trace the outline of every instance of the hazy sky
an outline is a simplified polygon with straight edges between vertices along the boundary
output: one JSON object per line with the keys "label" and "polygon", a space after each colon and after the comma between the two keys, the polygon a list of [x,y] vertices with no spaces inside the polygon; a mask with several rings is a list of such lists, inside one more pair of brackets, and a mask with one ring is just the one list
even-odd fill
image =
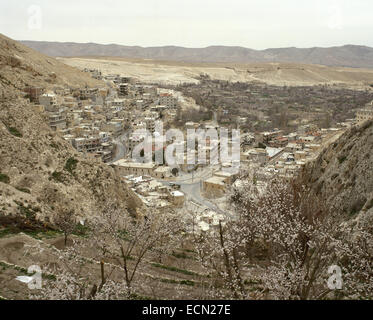
{"label": "hazy sky", "polygon": [[298,47],[329,46],[348,44],[355,44],[373,46],[373,0],[202,0],[46,0],[20,0],[14,1],[0,0],[0,32],[16,40],[33,40],[114,43],[129,45],[151,46],[172,45],[191,47],[203,47],[211,45],[227,45],[242,46],[257,49],[294,46]]}

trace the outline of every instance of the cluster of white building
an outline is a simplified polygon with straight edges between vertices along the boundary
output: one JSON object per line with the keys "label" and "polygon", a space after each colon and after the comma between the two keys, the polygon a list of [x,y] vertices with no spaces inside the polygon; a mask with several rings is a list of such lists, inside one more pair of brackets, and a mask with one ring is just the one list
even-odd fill
{"label": "cluster of white building", "polygon": [[[45,114],[51,128],[58,132],[80,152],[85,152],[100,158],[105,162],[111,162],[115,150],[113,141],[128,130],[136,131],[141,128],[146,129],[153,133],[155,129],[155,122],[161,118],[163,122],[172,121],[176,115],[178,106],[178,99],[170,93],[161,92],[156,86],[137,83],[133,78],[117,75],[103,76],[99,70],[91,69],[86,69],[85,72],[89,72],[95,79],[103,79],[112,83],[111,88],[57,88],[47,93],[41,88],[26,88],[25,91],[35,105],[35,109]],[[142,137],[135,133],[128,140],[130,150],[141,141]]]}
{"label": "cluster of white building", "polygon": [[147,175],[136,175],[132,175],[124,176],[123,178],[125,182],[134,192],[140,202],[146,207],[150,209],[156,209],[161,211],[163,210],[168,211],[173,208],[180,208],[184,207],[185,197],[184,193],[178,190],[174,190],[171,188],[162,184],[152,177]]}

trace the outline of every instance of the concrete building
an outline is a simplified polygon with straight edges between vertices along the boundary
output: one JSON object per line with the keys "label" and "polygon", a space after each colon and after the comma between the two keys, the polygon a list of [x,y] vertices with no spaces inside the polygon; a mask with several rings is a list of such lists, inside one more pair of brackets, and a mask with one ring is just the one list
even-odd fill
{"label": "concrete building", "polygon": [[143,88],[144,94],[150,94],[152,98],[155,97],[156,97],[157,93],[157,87],[149,85],[144,85]]}
{"label": "concrete building", "polygon": [[107,123],[102,126],[102,130],[109,132],[113,135],[112,136],[116,137],[120,136],[123,132],[124,128],[124,123],[121,121],[116,121],[114,120]]}
{"label": "concrete building", "polygon": [[152,117],[147,117],[145,118],[144,119],[144,120],[146,124],[146,129],[152,133],[156,132],[155,131],[155,125],[156,119]]}
{"label": "concrete building", "polygon": [[361,123],[368,120],[372,120],[373,118],[373,101],[369,103],[365,106],[366,107],[357,111],[356,115],[356,119],[358,123]]}
{"label": "concrete building", "polygon": [[49,113],[48,115],[49,121],[49,125],[54,131],[58,131],[66,129],[66,118],[62,110],[58,112],[54,113]]}
{"label": "concrete building", "polygon": [[154,170],[154,177],[158,179],[166,179],[172,177],[172,175],[171,168],[168,166],[161,166]]}
{"label": "concrete building", "polygon": [[168,187],[157,181],[153,178],[149,176],[142,176],[131,175],[123,177],[124,182],[130,187],[141,204],[150,209],[156,209],[159,213],[165,212],[169,212],[170,209],[174,207],[183,207],[185,201],[185,197],[184,193],[176,190],[172,190]]}
{"label": "concrete building", "polygon": [[225,183],[228,185],[229,185],[233,184],[237,176],[238,175],[225,171],[220,171],[216,172],[212,175],[215,177],[223,178]]}
{"label": "concrete building", "polygon": [[159,95],[159,103],[157,104],[166,106],[169,108],[176,108],[178,105],[178,99],[173,96],[172,94],[168,93],[163,93]]}
{"label": "concrete building", "polygon": [[39,104],[44,106],[46,111],[52,111],[51,107],[52,108],[57,105],[57,97],[55,94],[51,93],[47,93],[42,95],[39,97]]}
{"label": "concrete building", "polygon": [[224,181],[226,181],[226,177],[222,177],[214,176],[203,182],[203,190],[206,196],[206,197],[210,198],[221,197],[224,195],[226,189],[227,183]]}
{"label": "concrete building", "polygon": [[282,136],[283,132],[282,130],[273,130],[275,131],[266,132],[262,132],[256,135],[256,137],[255,137],[257,142],[267,143],[273,139],[274,139],[277,137],[278,137]]}
{"label": "concrete building", "polygon": [[174,206],[179,208],[183,207],[185,200],[185,196],[183,192],[176,190],[170,192],[170,196],[169,200]]}
{"label": "concrete building", "polygon": [[136,101],[136,105],[137,109],[142,110],[147,106],[147,102],[145,100],[141,99],[137,100]]}
{"label": "concrete building", "polygon": [[[128,99],[114,99],[106,102],[109,107],[118,107],[122,108],[127,107],[129,106],[129,102]],[[122,109],[117,109],[115,110],[119,111]]]}
{"label": "concrete building", "polygon": [[284,149],[282,148],[276,148],[268,147],[264,150],[266,150],[267,158],[267,160],[270,160],[279,155]]}
{"label": "concrete building", "polygon": [[244,161],[250,161],[262,164],[266,163],[267,159],[267,153],[265,149],[259,148],[252,148],[241,154],[241,160]]}
{"label": "concrete building", "polygon": [[121,96],[128,96],[129,94],[129,84],[127,83],[122,83],[118,85],[118,89],[120,97]]}
{"label": "concrete building", "polygon": [[294,154],[296,162],[297,161],[301,161],[305,159],[306,159],[307,155],[307,152],[303,151],[296,151]]}
{"label": "concrete building", "polygon": [[153,163],[142,163],[128,162],[123,159],[122,159],[113,163],[114,168],[122,175],[124,176],[133,175],[147,175],[155,177],[154,176],[154,172],[157,167],[157,165]]}
{"label": "concrete building", "polygon": [[91,136],[93,137],[83,138],[75,138],[72,142],[73,145],[76,150],[80,152],[96,153],[97,152],[102,151],[103,148],[101,144],[100,137],[98,136]]}
{"label": "concrete building", "polygon": [[78,104],[75,98],[71,96],[65,96],[62,105],[70,109],[74,109],[78,107]]}
{"label": "concrete building", "polygon": [[304,145],[303,143],[301,144],[296,143],[292,142],[294,143],[288,143],[284,150],[287,152],[294,152],[303,150]]}
{"label": "concrete building", "polygon": [[285,147],[288,143],[288,138],[284,136],[279,136],[274,138],[270,141],[268,141],[269,146],[278,148]]}
{"label": "concrete building", "polygon": [[98,156],[99,154],[101,158],[104,163],[108,163],[108,162],[112,161],[113,155],[113,145],[110,143],[101,143],[102,150],[97,152]]}

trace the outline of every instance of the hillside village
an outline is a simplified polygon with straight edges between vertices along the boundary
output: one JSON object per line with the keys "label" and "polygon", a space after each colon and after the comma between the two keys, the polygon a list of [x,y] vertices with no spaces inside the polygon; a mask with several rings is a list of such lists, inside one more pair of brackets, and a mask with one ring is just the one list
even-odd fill
{"label": "hillside village", "polygon": [[[79,152],[98,159],[114,168],[121,175],[123,180],[135,193],[145,206],[166,210],[171,207],[181,208],[185,205],[194,205],[201,214],[207,210],[214,209],[218,212],[222,209],[210,203],[209,199],[222,198],[232,184],[240,184],[239,176],[245,173],[255,171],[253,178],[257,184],[264,183],[275,176],[290,180],[296,176],[308,162],[315,160],[320,152],[339,137],[349,128],[356,124],[373,118],[372,111],[372,101],[356,111],[356,116],[338,123],[341,106],[337,103],[349,100],[362,103],[373,97],[372,92],[322,88],[317,89],[299,88],[295,95],[285,95],[291,88],[280,88],[256,85],[241,85],[245,90],[239,95],[231,96],[227,84],[217,81],[210,81],[202,76],[201,90],[193,89],[194,85],[164,88],[156,84],[146,84],[125,75],[113,74],[104,74],[98,69],[84,69],[93,79],[105,81],[105,86],[81,89],[65,87],[49,90],[39,87],[26,87],[23,91],[35,110],[44,116],[50,127]],[[213,165],[209,163],[210,155],[219,149],[219,141],[210,141],[204,148],[208,160],[206,164],[188,165],[188,155],[198,153],[197,145],[192,151],[184,144],[184,164],[174,167],[163,164],[137,162],[131,155],[135,147],[144,141],[146,130],[153,135],[165,134],[156,132],[156,123],[162,121],[164,128],[179,128],[186,134],[187,129],[216,129],[218,133],[220,126],[240,130],[240,171],[231,172],[232,162]],[[337,113],[320,125],[319,116],[323,114],[322,95],[327,96],[327,100],[336,104]],[[298,106],[291,114],[279,112],[280,121],[273,112],[289,102],[289,98],[293,99],[290,103]],[[265,123],[266,132],[247,125],[254,122],[253,116],[257,118],[257,123]],[[194,122],[196,114],[207,114],[205,121]],[[316,99],[319,108],[313,108],[308,99]],[[188,186],[197,184],[198,191],[191,191]],[[319,97],[315,98],[318,89],[325,92]],[[300,101],[307,101],[307,106],[302,106]],[[153,149],[153,159],[155,153],[164,151]],[[214,88],[221,90],[220,94],[214,92]],[[277,123],[281,128],[273,127]],[[190,106],[192,100],[192,112]]]}
{"label": "hillside village", "polygon": [[[0,162],[0,299],[29,299],[32,293],[21,280],[30,275],[27,266],[38,263],[49,272],[44,275],[46,283],[52,284],[73,265],[88,277],[87,286],[105,285],[105,271],[117,284],[126,279],[126,289],[131,288],[125,299],[183,299],[240,298],[265,299],[277,297],[275,289],[266,287],[263,278],[256,278],[272,260],[266,260],[272,253],[252,229],[251,220],[241,220],[240,210],[249,210],[242,216],[250,219],[251,204],[257,213],[262,209],[259,204],[272,196],[268,191],[274,181],[281,181],[280,194],[286,199],[280,205],[297,205],[297,192],[282,194],[284,188],[298,179],[324,201],[347,215],[346,226],[350,227],[348,219],[362,220],[373,208],[370,170],[373,114],[373,90],[355,90],[322,86],[293,88],[254,83],[234,83],[212,80],[202,74],[197,79],[198,85],[184,84],[173,86],[140,80],[127,74],[107,74],[97,69],[69,69],[57,60],[39,54],[6,37],[1,37],[0,64],[1,147]],[[146,139],[148,133],[166,143],[161,149],[152,143],[151,153],[154,157],[172,143],[157,127],[161,121],[165,130],[178,129],[186,136],[188,130],[216,130],[218,137],[207,137],[205,145],[180,143],[183,163],[174,165],[134,157],[136,147]],[[210,156],[216,153],[221,145],[221,126],[229,130],[228,147],[233,145],[233,130],[240,130],[239,161],[213,162]],[[109,232],[94,219],[103,215],[114,216],[119,213],[119,218],[132,219],[123,229],[116,219],[110,221]],[[263,218],[262,229],[269,238],[277,227]],[[200,153],[206,153],[207,163],[190,163],[190,158]],[[242,246],[252,234],[260,245],[256,248]],[[226,262],[224,240],[228,241],[233,269]],[[310,201],[321,212],[329,212],[312,197]],[[358,258],[369,266],[369,255],[359,252]],[[323,239],[329,224],[314,232]],[[239,274],[234,281],[227,276],[226,268]],[[240,281],[242,292],[238,293],[231,282]],[[94,299],[93,291],[77,298]],[[132,277],[122,275],[127,269],[134,270]],[[273,212],[274,207],[264,207],[263,212]],[[289,233],[292,241],[304,241]],[[303,251],[297,257],[297,263],[304,258]],[[314,297],[299,293],[301,299]],[[337,241],[350,243],[347,237]],[[246,202],[240,203],[240,197],[246,197]],[[328,260],[334,256],[322,253]],[[80,273],[74,280],[84,278]],[[262,201],[250,202],[255,197]],[[236,250],[244,252],[241,257]]]}

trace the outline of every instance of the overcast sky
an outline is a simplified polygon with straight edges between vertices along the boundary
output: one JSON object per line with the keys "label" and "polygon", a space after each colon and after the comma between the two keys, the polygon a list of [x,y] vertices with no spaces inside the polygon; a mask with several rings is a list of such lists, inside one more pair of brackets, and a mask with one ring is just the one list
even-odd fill
{"label": "overcast sky", "polygon": [[211,45],[220,45],[241,46],[257,49],[297,46],[295,47],[332,46],[351,44],[373,46],[373,0],[367,0],[204,0],[41,0],[31,1],[27,0],[0,0],[0,32],[16,40],[31,40],[112,43],[127,45],[154,46],[171,45],[190,47],[203,47]]}

